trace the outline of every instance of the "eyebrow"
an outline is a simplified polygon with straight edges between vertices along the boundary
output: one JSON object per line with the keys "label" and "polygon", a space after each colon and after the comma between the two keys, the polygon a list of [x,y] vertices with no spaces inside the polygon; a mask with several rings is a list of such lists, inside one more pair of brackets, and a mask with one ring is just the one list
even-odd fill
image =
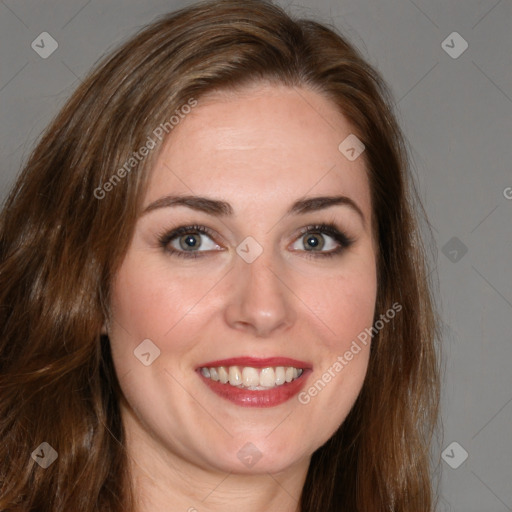
{"label": "eyebrow", "polygon": [[[176,206],[183,206],[212,215],[221,217],[233,215],[233,209],[229,203],[224,201],[199,196],[187,195],[169,195],[160,198],[150,204],[143,210],[142,215],[148,213],[157,209]],[[304,214],[321,210],[338,205],[347,206],[359,215],[364,223],[365,217],[362,211],[356,203],[350,198],[346,196],[339,195],[337,196],[322,196],[306,198],[302,198],[293,203],[284,216],[296,214]]]}

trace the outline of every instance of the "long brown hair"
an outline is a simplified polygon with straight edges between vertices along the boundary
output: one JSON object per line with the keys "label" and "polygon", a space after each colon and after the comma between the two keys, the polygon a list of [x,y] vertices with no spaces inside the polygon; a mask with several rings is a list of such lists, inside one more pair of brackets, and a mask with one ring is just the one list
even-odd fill
{"label": "long brown hair", "polygon": [[[398,302],[403,310],[373,338],[367,375],[357,402],[335,435],[313,454],[300,502],[300,511],[429,512],[435,507],[429,451],[438,420],[439,380],[436,321],[414,203],[415,192],[408,169],[406,145],[396,122],[389,93],[378,72],[334,29],[311,20],[295,19],[268,1],[223,0],[199,3],[158,19],[101,62],[82,83],[44,133],[7,200],[0,218],[0,489],[0,510],[132,512],[134,503],[118,403],[120,391],[112,363],[108,339],[100,329],[109,312],[109,287],[130,242],[152,165],[162,144],[154,130],[161,125],[172,136],[170,118],[211,90],[235,89],[262,81],[298,88],[307,87],[330,99],[347,118],[364,146],[378,246],[378,284],[376,319]],[[30,455],[44,441],[58,453],[57,461],[44,470]],[[145,158],[130,160],[151,138],[156,145]]]}

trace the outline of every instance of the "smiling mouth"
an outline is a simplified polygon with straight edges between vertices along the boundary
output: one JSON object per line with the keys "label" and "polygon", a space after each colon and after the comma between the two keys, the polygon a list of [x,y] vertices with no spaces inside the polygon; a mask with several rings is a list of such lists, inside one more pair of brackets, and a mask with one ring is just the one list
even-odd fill
{"label": "smiling mouth", "polygon": [[226,400],[243,407],[274,407],[291,400],[306,384],[312,372],[312,365],[308,362],[286,357],[264,357],[242,356],[226,359],[204,362],[195,369],[200,378],[213,393]]}
{"label": "smiling mouth", "polygon": [[272,389],[294,381],[300,377],[303,373],[304,369],[291,366],[282,366],[258,368],[249,366],[223,366],[213,367],[199,367],[200,373],[206,378],[216,382],[237,388],[255,391],[260,391]]}

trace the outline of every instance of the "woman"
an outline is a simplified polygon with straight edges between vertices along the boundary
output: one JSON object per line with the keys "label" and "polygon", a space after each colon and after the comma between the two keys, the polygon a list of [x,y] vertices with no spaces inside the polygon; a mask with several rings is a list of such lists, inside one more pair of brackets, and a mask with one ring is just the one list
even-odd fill
{"label": "woman", "polygon": [[0,510],[77,511],[243,510],[316,511],[432,511],[435,503],[429,465],[429,449],[438,413],[438,365],[435,348],[436,326],[412,202],[415,194],[407,172],[406,151],[381,78],[338,33],[311,20],[294,20],[270,2],[223,0],[194,5],[157,20],[103,61],[81,85],[43,135],[7,201],[1,217],[1,444]]}

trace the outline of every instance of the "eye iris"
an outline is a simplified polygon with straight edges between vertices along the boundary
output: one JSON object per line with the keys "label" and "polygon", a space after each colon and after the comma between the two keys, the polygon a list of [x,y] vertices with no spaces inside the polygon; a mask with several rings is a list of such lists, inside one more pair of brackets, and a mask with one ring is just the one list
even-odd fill
{"label": "eye iris", "polygon": [[184,250],[189,250],[198,247],[200,247],[201,243],[200,238],[199,240],[197,239],[198,235],[194,234],[188,234],[181,236],[179,240],[180,244],[180,247]]}
{"label": "eye iris", "polygon": [[303,239],[306,250],[310,250],[318,248],[318,249],[322,249],[324,245],[324,241],[321,235],[322,234],[314,234],[308,233],[310,234],[305,235]]}

